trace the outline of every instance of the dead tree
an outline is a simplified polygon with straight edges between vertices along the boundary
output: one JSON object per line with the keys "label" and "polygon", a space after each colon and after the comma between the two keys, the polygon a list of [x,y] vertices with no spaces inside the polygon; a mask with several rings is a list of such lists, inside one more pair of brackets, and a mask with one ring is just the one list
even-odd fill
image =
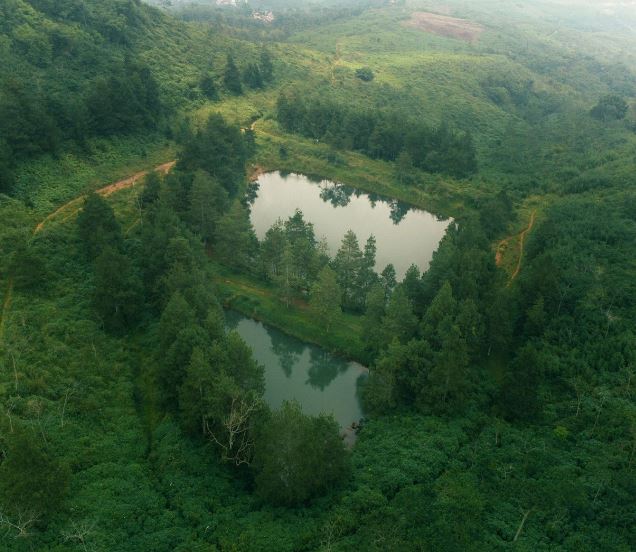
{"label": "dead tree", "polygon": [[250,420],[252,415],[260,406],[260,399],[254,397],[249,399],[233,397],[228,415],[221,422],[219,429],[212,429],[208,419],[204,420],[205,434],[223,450],[223,459],[232,462],[236,465],[249,464],[251,460],[252,451],[254,444],[250,431]]}

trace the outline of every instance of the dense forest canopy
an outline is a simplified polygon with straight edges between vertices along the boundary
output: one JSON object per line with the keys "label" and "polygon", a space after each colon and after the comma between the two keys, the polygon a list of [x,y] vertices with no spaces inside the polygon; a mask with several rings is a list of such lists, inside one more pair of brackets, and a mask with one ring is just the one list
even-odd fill
{"label": "dense forest canopy", "polygon": [[[0,548],[13,551],[368,550],[632,550],[636,548],[636,272],[634,260],[636,237],[636,13],[630,2],[521,0],[502,9],[500,1],[408,0],[198,2],[118,0],[6,0],[0,4],[0,462]],[[376,267],[377,239],[347,231],[331,253],[307,213],[297,210],[257,236],[249,218],[259,174],[273,169],[346,183],[322,191],[335,210],[359,191],[390,205],[392,223],[400,224],[408,209],[422,208],[450,221],[428,267],[412,267],[399,279],[393,266]],[[227,307],[367,367],[357,389],[365,412],[352,447],[331,412],[311,417],[295,399],[273,409],[266,400],[266,370],[246,341],[225,323]]]}

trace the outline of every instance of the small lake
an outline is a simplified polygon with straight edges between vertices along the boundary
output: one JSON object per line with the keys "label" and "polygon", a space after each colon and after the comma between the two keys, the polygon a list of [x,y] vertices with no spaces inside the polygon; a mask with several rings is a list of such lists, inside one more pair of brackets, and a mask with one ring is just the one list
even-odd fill
{"label": "small lake", "polygon": [[227,310],[225,314],[228,329],[236,331],[252,349],[256,360],[265,367],[265,400],[271,408],[279,408],[284,400],[296,399],[301,405],[304,413],[314,415],[322,413],[333,414],[349,441],[354,438],[352,431],[348,430],[353,422],[359,422],[363,415],[360,400],[360,386],[367,374],[367,370],[359,364],[339,358],[318,347],[289,336],[278,330],[246,317],[235,311]]}
{"label": "small lake", "polygon": [[361,249],[371,233],[375,236],[377,244],[376,269],[380,273],[389,262],[394,265],[398,279],[402,278],[411,264],[416,264],[422,272],[427,270],[433,255],[451,220],[442,220],[434,215],[401,202],[362,192],[350,187],[325,180],[313,180],[303,175],[272,172],[259,177],[256,187],[252,190],[251,221],[258,238],[262,241],[267,230],[279,219],[286,220],[298,209],[302,211],[305,219],[313,224],[317,239],[326,238],[331,255],[335,255],[346,232],[352,229],[357,236]]}

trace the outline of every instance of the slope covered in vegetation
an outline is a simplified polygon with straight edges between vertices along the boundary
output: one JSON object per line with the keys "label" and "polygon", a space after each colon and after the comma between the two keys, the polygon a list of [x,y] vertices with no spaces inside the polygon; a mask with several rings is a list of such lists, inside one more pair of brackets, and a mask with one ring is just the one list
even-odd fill
{"label": "slope covered in vegetation", "polygon": [[[0,74],[0,291],[0,542],[7,550],[452,550],[629,550],[636,547],[636,403],[634,398],[636,201],[634,187],[636,69],[629,11],[602,14],[582,2],[520,2],[502,14],[499,2],[451,0],[443,14],[429,1],[379,2],[286,11],[285,2],[274,3],[281,16],[271,24],[254,21],[250,12],[205,6],[179,12],[182,20],[133,0],[9,0],[0,6],[0,55],[7,69]],[[454,218],[426,273],[412,267],[400,283],[390,269],[374,272],[375,244],[348,233],[330,259],[302,212],[274,225],[260,242],[249,225],[250,173],[270,169],[319,174],[392,199],[396,218],[402,201]],[[263,401],[263,371],[242,339],[224,328],[221,304],[230,304],[304,338],[369,363],[369,377],[363,391],[367,418],[353,450],[345,450],[332,417],[307,417],[294,402],[272,412]],[[408,22],[429,13],[466,20],[482,31],[469,41]],[[90,193],[120,178],[161,165],[165,170],[103,194]]]}

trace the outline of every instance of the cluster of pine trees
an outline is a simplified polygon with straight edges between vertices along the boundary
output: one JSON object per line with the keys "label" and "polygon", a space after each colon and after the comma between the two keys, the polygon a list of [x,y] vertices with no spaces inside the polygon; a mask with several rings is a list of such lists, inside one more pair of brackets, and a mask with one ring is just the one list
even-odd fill
{"label": "cluster of pine trees", "polygon": [[[193,437],[207,439],[218,452],[219,458],[237,467],[249,466],[259,495],[275,504],[297,504],[326,491],[338,482],[347,471],[347,457],[336,422],[329,416],[312,418],[303,414],[297,404],[287,402],[279,412],[270,412],[262,398],[264,390],[263,368],[255,362],[250,349],[236,333],[226,333],[223,312],[212,289],[205,247],[226,247],[226,227],[234,215],[230,199],[235,200],[238,181],[245,178],[246,146],[239,129],[228,125],[221,116],[212,116],[202,130],[187,141],[176,171],[162,180],[156,173],[149,175],[138,201],[141,222],[138,230],[128,238],[124,237],[112,209],[104,199],[94,193],[88,197],[78,218],[78,228],[86,259],[91,261],[94,274],[94,308],[106,330],[116,334],[126,333],[141,325],[155,327],[158,335],[153,366],[148,375],[157,389],[159,402],[156,407],[178,418],[184,430]],[[233,255],[238,258],[245,253],[243,244],[234,244]],[[195,157],[192,147],[202,148],[210,153]],[[309,457],[300,453],[312,447],[316,449]],[[231,171],[222,173],[205,169]]]}
{"label": "cluster of pine trees", "polygon": [[401,165],[408,165],[435,173],[444,173],[460,178],[468,177],[477,171],[476,151],[470,132],[457,132],[445,124],[435,129],[423,124],[408,120],[388,110],[363,110],[326,99],[314,97],[302,97],[298,94],[280,94],[277,103],[277,120],[285,130],[318,140],[324,141],[336,148],[359,151],[373,158],[391,161],[399,160]]}

